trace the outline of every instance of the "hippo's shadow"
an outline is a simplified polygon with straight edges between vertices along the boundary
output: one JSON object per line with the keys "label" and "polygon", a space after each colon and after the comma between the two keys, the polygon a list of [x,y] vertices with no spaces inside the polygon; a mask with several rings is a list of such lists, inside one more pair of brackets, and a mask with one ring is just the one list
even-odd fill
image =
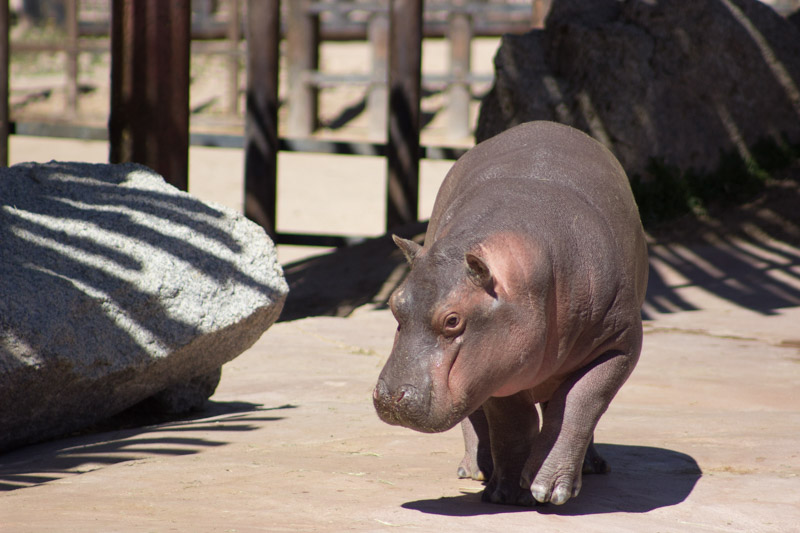
{"label": "hippo's shadow", "polygon": [[470,516],[533,511],[545,514],[572,516],[620,512],[629,513],[643,513],[680,503],[686,499],[703,473],[695,460],[686,454],[666,449],[640,446],[597,444],[597,449],[611,466],[612,470],[609,474],[584,476],[580,496],[570,500],[562,506],[546,505],[529,508],[482,503],[479,494],[465,494],[453,497],[444,497],[434,500],[419,500],[403,504],[403,508],[430,514],[450,516]]}

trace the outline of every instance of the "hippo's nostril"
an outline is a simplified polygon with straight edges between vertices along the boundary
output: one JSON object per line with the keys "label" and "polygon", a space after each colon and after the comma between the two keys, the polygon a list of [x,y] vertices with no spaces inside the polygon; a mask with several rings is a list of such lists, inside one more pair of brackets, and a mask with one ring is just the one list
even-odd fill
{"label": "hippo's nostril", "polygon": [[394,396],[394,403],[399,406],[402,404],[404,406],[412,405],[418,402],[419,396],[417,389],[413,385],[406,384],[398,388]]}

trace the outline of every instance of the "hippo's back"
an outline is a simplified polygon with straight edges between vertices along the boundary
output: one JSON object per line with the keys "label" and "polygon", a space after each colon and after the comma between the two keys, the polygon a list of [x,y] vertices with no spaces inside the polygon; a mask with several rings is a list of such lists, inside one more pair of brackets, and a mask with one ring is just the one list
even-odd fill
{"label": "hippo's back", "polygon": [[[561,124],[544,121],[523,123],[475,146],[457,161],[448,174],[436,198],[428,235],[434,235],[441,218],[452,204],[475,188],[485,185],[492,180],[518,179],[552,183],[557,189],[567,188],[599,210],[614,218],[616,223],[640,228],[639,216],[624,170],[610,151],[597,141],[579,130]],[[503,194],[502,187],[497,187],[497,194]],[[557,202],[559,193],[554,193]]]}
{"label": "hippo's back", "polygon": [[[569,259],[577,264],[591,265],[592,286],[608,288],[605,298],[597,297],[595,303],[627,300],[638,309],[643,300],[647,281],[647,257],[645,239],[637,207],[624,171],[612,153],[597,141],[577,129],[551,122],[531,122],[517,126],[479,144],[459,159],[448,174],[438,194],[424,244],[428,248],[445,235],[470,235],[475,242],[499,228],[519,232],[552,250],[551,257],[563,263]],[[620,287],[625,296],[619,299],[614,287]]]}

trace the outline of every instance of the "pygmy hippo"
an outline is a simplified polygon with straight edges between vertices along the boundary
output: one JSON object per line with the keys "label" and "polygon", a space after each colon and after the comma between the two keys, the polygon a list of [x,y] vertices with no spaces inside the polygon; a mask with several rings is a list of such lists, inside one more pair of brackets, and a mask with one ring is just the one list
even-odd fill
{"label": "pygmy hippo", "polygon": [[547,502],[562,504],[579,493],[585,458],[590,470],[605,470],[605,464],[591,446],[597,422],[638,361],[642,343],[641,306],[645,294],[648,268],[645,238],[638,212],[624,169],[605,147],[581,131],[559,124],[541,121],[522,124],[475,146],[455,163],[439,189],[423,246],[395,236],[395,241],[411,264],[410,273],[388,302],[398,324],[392,351],[373,393],[375,409],[383,421],[425,432],[444,432],[462,421],[467,451],[458,474],[487,481],[483,501],[523,505]]}

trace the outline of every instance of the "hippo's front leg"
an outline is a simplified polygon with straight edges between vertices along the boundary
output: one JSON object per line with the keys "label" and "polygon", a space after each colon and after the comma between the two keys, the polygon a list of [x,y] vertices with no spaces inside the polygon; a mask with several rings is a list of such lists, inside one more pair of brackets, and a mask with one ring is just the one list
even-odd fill
{"label": "hippo's front leg", "polygon": [[588,366],[579,370],[560,386],[549,402],[543,414],[542,430],[533,447],[533,451],[524,468],[522,475],[523,487],[530,487],[534,498],[540,502],[551,502],[558,505],[562,504],[579,493],[582,481],[581,474],[586,452],[592,440],[595,427],[600,418],[619,389],[629,376],[638,360],[639,348],[624,353],[609,352],[599,357]]}
{"label": "hippo's front leg", "polygon": [[523,391],[508,397],[492,397],[482,405],[488,422],[493,466],[493,471],[482,496],[483,501],[494,503],[529,506],[535,503],[530,491],[519,482],[539,431],[539,420],[535,402],[529,391]]}

